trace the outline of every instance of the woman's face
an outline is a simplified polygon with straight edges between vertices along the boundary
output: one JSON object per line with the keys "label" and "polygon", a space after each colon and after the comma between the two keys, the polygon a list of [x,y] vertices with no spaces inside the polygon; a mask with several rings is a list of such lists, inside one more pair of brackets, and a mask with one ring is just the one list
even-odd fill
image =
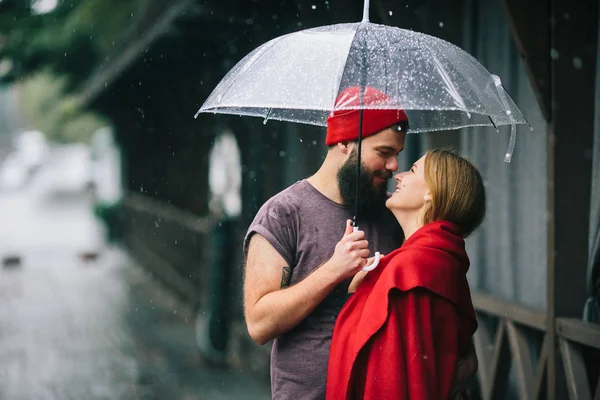
{"label": "woman's face", "polygon": [[430,191],[425,180],[424,173],[425,155],[413,164],[409,171],[399,173],[394,176],[397,183],[396,189],[386,203],[387,208],[393,211],[418,211],[424,206],[426,201],[431,200],[430,195]]}

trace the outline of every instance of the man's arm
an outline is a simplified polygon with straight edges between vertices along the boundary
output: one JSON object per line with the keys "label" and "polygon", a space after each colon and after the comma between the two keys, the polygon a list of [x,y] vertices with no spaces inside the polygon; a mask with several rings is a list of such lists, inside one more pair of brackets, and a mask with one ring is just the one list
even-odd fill
{"label": "man's arm", "polygon": [[284,259],[264,237],[255,233],[250,240],[245,270],[244,289],[244,308],[246,322],[250,336],[259,344],[264,344],[292,329],[307,317],[325,298],[338,283],[353,275],[365,265],[369,254],[368,243],[364,238],[364,232],[360,231],[352,233],[352,228],[348,222],[342,239],[337,244],[332,258],[300,282],[290,287],[282,287],[288,266]]}

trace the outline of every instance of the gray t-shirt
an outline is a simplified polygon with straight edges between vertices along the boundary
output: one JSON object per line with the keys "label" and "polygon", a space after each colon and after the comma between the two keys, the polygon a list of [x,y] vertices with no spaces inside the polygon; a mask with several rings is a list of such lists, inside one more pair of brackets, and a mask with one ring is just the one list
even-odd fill
{"label": "gray t-shirt", "polygon": [[[261,207],[249,228],[244,241],[245,254],[252,234],[257,233],[265,237],[280,254],[292,269],[291,285],[301,281],[316,268],[330,259],[337,243],[343,236],[347,219],[352,219],[352,210],[334,202],[315,189],[307,180],[301,180],[270,199]],[[271,354],[271,383],[273,400],[289,399],[324,399],[330,343],[335,320],[348,296],[347,291],[351,278],[340,283],[312,313],[296,327],[274,341]],[[366,233],[372,255],[377,251],[387,254],[401,245],[402,231],[391,213],[385,212],[378,220],[370,223],[359,223],[359,228]]]}

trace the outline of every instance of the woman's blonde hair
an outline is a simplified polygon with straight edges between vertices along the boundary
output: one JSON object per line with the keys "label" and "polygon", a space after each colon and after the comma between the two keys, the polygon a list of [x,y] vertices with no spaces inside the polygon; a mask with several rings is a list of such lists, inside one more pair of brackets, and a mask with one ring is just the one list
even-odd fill
{"label": "woman's blonde hair", "polygon": [[424,168],[425,181],[430,190],[431,196],[431,201],[427,203],[423,218],[424,224],[439,220],[444,220],[456,224],[459,228],[463,237],[469,236],[483,221],[486,209],[485,191],[482,178],[476,167],[453,151],[445,149],[434,149],[426,153]]}

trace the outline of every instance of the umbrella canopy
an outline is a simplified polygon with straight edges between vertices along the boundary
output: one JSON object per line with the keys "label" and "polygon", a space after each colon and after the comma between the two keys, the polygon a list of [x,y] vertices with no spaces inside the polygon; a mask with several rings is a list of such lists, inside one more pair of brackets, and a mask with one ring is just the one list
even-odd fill
{"label": "umbrella canopy", "polygon": [[[411,133],[453,129],[470,126],[498,126],[527,123],[523,115],[502,86],[499,78],[488,71],[473,57],[461,49],[443,40],[425,34],[363,21],[359,23],[331,25],[296,32],[273,39],[254,50],[238,63],[217,86],[198,112],[206,112],[256,116],[267,120],[272,119],[326,126],[327,115],[334,110],[365,108],[402,109],[408,115]],[[376,88],[391,98],[387,101],[377,104],[360,105],[352,104],[336,104],[336,97],[346,89],[354,86]]]}

